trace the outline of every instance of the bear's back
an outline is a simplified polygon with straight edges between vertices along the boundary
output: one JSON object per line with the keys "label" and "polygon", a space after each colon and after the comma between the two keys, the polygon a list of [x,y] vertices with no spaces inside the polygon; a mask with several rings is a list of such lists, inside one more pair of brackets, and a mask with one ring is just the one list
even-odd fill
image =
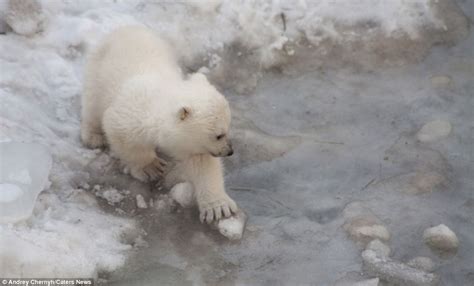
{"label": "bear's back", "polygon": [[101,113],[114,101],[114,97],[120,94],[120,90],[125,82],[134,77],[147,74],[157,74],[157,81],[164,80],[164,81],[176,78],[181,78],[181,72],[178,66],[174,55],[167,43],[158,37],[150,30],[144,27],[138,26],[127,26],[118,29],[109,34],[101,43],[96,50],[91,53],[88,59],[85,76],[86,94],[89,90],[90,96],[99,97],[94,100],[97,108],[101,109]]}

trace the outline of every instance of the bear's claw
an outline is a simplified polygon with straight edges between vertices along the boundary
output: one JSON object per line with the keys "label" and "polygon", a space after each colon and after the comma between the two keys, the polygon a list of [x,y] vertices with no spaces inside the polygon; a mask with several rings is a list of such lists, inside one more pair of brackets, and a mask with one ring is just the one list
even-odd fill
{"label": "bear's claw", "polygon": [[200,211],[200,219],[201,223],[205,222],[209,224],[213,222],[213,221],[217,221],[224,217],[229,217],[237,212],[238,208],[235,202],[229,198],[225,198],[227,199],[222,199],[205,204],[199,207]]}

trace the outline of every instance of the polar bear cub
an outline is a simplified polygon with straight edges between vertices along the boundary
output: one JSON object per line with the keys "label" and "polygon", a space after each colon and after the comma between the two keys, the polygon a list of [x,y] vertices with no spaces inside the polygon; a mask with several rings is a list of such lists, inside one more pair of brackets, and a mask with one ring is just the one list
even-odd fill
{"label": "polar bear cub", "polygon": [[[233,151],[228,135],[231,117],[228,102],[207,80],[204,75],[197,73],[185,78],[178,65],[174,54],[168,45],[145,27],[121,27],[111,33],[88,58],[86,69],[82,99],[81,137],[84,144],[92,148],[98,148],[108,144],[112,152],[122,161],[133,176],[142,181],[154,180],[163,175],[168,188],[179,183],[187,183],[192,189],[200,211],[200,218],[208,222],[229,216],[238,209],[236,204],[226,193],[224,188],[223,169],[220,157],[232,155]],[[175,163],[169,172],[164,172],[165,162],[156,154],[163,153],[170,157]]]}

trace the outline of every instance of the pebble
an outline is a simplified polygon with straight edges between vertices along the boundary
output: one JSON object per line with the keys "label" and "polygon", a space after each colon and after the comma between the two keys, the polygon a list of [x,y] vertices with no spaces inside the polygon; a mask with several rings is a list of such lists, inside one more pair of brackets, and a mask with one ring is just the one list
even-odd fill
{"label": "pebble", "polygon": [[456,251],[459,245],[459,241],[455,233],[444,224],[440,224],[440,225],[426,229],[423,234],[423,238],[425,243],[431,248],[435,250],[446,251],[453,252],[451,251]]}
{"label": "pebble", "polygon": [[416,257],[412,259],[406,264],[417,269],[423,270],[429,272],[433,272],[434,268],[435,270],[435,265],[433,261],[430,258],[426,257]]}
{"label": "pebble", "polygon": [[417,136],[417,139],[421,142],[433,142],[448,136],[451,132],[452,128],[451,124],[447,121],[443,120],[435,120],[425,124],[418,132],[416,136]]}

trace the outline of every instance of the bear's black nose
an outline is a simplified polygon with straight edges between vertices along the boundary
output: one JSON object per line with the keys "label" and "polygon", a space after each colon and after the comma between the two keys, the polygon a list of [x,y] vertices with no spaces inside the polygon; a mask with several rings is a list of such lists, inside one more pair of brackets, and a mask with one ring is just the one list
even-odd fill
{"label": "bear's black nose", "polygon": [[232,156],[234,152],[232,148],[228,153],[227,156]]}

